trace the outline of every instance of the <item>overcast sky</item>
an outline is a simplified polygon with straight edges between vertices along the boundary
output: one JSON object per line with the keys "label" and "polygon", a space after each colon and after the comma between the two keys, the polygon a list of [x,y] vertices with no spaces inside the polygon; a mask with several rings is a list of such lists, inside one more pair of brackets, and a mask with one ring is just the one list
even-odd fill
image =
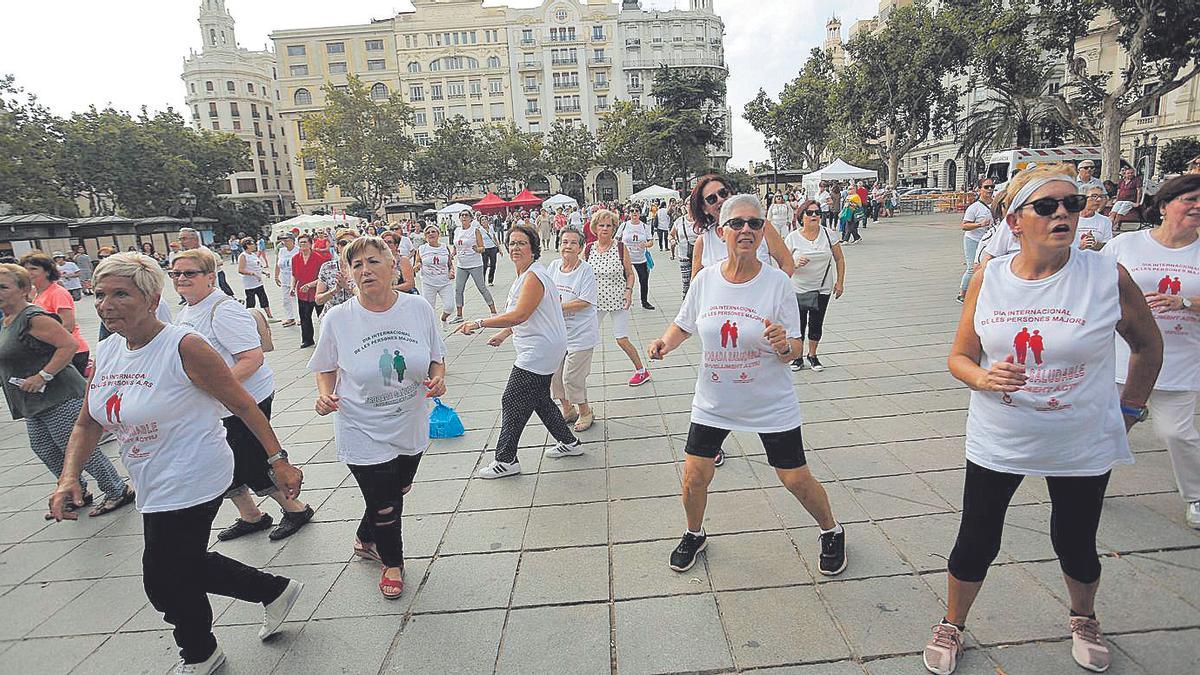
{"label": "overcast sky", "polygon": [[[0,40],[0,74],[13,73],[21,87],[33,92],[54,111],[63,116],[92,104],[135,111],[145,104],[154,110],[171,106],[183,110],[184,89],[180,76],[184,57],[202,45],[196,21],[200,0],[65,0],[33,2],[3,0],[4,38]],[[808,51],[823,42],[825,21],[836,12],[842,20],[844,35],[854,20],[875,14],[878,0],[716,0],[715,5],[726,26],[726,54],[730,69],[729,103],[733,110],[734,164],[743,166],[750,160],[767,159],[761,138],[741,117],[742,107],[762,87],[774,96],[797,73]],[[239,45],[252,49],[263,49],[270,32],[277,29],[361,23],[412,7],[408,0],[227,0],[227,6],[236,21]],[[686,7],[689,0],[641,0],[645,9]],[[541,5],[541,0],[487,2],[525,7]]]}

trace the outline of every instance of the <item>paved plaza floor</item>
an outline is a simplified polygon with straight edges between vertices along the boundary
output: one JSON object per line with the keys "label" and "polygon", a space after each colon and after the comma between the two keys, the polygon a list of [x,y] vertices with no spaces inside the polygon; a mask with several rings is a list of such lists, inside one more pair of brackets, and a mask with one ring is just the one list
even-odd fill
{"label": "paved plaza floor", "polygon": [[[828,370],[796,372],[810,466],[829,492],[836,517],[846,525],[849,568],[836,579],[817,574],[818,532],[812,519],[779,484],[756,438],[735,432],[711,489],[707,518],[709,547],[689,573],[671,572],[667,559],[684,528],[679,482],[699,345],[692,341],[653,368],[653,381],[637,389],[626,386],[630,365],[613,343],[599,349],[589,384],[598,422],[582,435],[585,456],[543,461],[547,432],[534,420],[523,434],[520,477],[489,482],[471,478],[497,441],[501,394],[514,356],[510,344],[493,350],[482,336],[448,338],[448,403],[459,410],[467,435],[432,443],[405,504],[406,588],[400,601],[386,601],[377,592],[378,565],[351,558],[351,543],[363,502],[346,466],[336,460],[331,421],[314,414],[315,379],[304,369],[311,350],[298,350],[299,330],[275,327],[276,350],[268,359],[278,381],[273,425],[305,476],[303,499],[316,508],[315,521],[282,543],[252,535],[212,549],[304,582],[306,587],[282,634],[264,644],[255,637],[262,608],[213,597],[217,636],[228,656],[225,673],[641,673],[746,671],[814,675],[923,673],[919,653],[944,609],[946,559],[956,534],[963,476],[963,440],[968,390],[948,374],[944,361],[961,308],[953,300],[961,268],[961,240],[954,215],[900,218],[868,227],[863,244],[849,247],[846,297],[832,303],[821,353]],[[53,479],[30,451],[23,423],[0,422],[0,673],[159,673],[177,659],[170,631],[145,598],[140,575],[141,520],[132,508],[104,517],[47,525],[42,516]],[[1099,534],[1104,566],[1097,613],[1113,647],[1112,673],[1173,674],[1200,670],[1200,534],[1187,528],[1164,445],[1145,424],[1132,432],[1138,463],[1114,471]],[[968,623],[968,647],[958,673],[1082,673],[1071,660],[1065,589],[1048,539],[1049,505],[1044,480],[1027,479],[1009,511],[1003,547]],[[639,346],[660,335],[680,304],[678,266],[656,253],[651,311],[633,310],[632,331]],[[88,299],[79,310],[86,336],[94,338],[98,322]],[[514,272],[505,257],[494,290],[502,302]],[[469,288],[468,317],[481,313],[480,296]],[[236,513],[227,502],[214,526],[229,525]]]}

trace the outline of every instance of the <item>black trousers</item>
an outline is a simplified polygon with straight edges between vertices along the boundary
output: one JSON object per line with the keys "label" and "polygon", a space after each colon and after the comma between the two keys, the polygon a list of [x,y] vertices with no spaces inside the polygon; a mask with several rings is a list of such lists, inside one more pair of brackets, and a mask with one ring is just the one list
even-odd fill
{"label": "black trousers", "polygon": [[650,270],[646,262],[632,264],[636,272],[639,281],[641,300],[643,305],[649,304],[648,297],[648,282],[650,274]]}
{"label": "black trousers", "polygon": [[307,345],[313,343],[315,331],[313,321],[313,315],[314,311],[319,318],[324,306],[318,305],[312,301],[298,300],[302,339],[302,344]]}
{"label": "black trousers", "polygon": [[482,254],[483,261],[484,273],[487,279],[488,283],[493,283],[497,265],[499,247],[491,247],[484,250]]}
{"label": "black trousers", "polygon": [[664,251],[668,250],[668,240],[669,230],[656,230],[659,249],[660,251]]}
{"label": "black trousers", "polygon": [[269,303],[265,289],[265,287],[261,286],[253,289],[245,289],[246,305],[247,309],[256,307],[256,300],[265,309],[269,309]]}
{"label": "black trousers", "polygon": [[[968,582],[982,582],[986,576],[987,568],[999,553],[1005,515],[1012,497],[1023,480],[1023,475],[1004,473],[985,468],[967,460],[962,515],[959,533],[949,560],[948,570],[957,579]],[[1062,571],[1070,578],[1085,584],[1094,583],[1102,574],[1096,547],[1096,537],[1110,472],[1095,476],[1046,478],[1051,504],[1050,537]]]}
{"label": "black trousers", "polygon": [[[226,431],[226,440],[234,455],[234,476],[233,485],[227,496],[232,497],[241,492],[243,488],[248,488],[259,496],[266,496],[278,490],[271,476],[265,448],[253,433],[236,414],[221,419]],[[269,421],[272,414],[273,393],[259,402],[258,407]]]}
{"label": "black trousers", "polygon": [[556,440],[563,443],[572,444],[577,440],[564,420],[561,409],[551,400],[550,387],[552,375],[541,375],[514,366],[502,395],[501,426],[496,448],[495,460],[510,463],[516,461],[520,437],[531,415],[536,412],[543,424]]}
{"label": "black trousers", "polygon": [[218,286],[222,292],[232,297],[236,296],[227,281],[225,273],[223,270],[218,269],[216,273],[217,277]]}
{"label": "black trousers", "polygon": [[818,296],[818,308],[814,310],[800,310],[801,339],[807,339],[813,342],[820,342],[823,334],[823,324],[829,303],[832,295],[821,293]]}
{"label": "black trousers", "polygon": [[364,544],[374,543],[384,565],[388,567],[401,567],[403,563],[402,513],[404,495],[410,490],[422,455],[413,456],[401,455],[385,463],[374,465],[348,465],[365,500],[365,510],[357,531],[357,538]]}
{"label": "black trousers", "polygon": [[208,502],[179,510],[143,514],[144,543],[143,564],[143,583],[149,601],[174,628],[173,635],[185,663],[199,663],[211,656],[217,645],[212,629],[213,615],[207,594],[221,595],[249,602],[267,604],[278,598],[286,588],[288,579],[263,572],[217,553],[208,551],[211,527],[222,501],[220,496]]}

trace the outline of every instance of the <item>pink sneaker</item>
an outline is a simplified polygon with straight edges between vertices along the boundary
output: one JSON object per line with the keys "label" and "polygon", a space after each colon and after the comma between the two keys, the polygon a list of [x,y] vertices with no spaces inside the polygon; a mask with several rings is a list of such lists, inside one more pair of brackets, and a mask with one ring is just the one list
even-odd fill
{"label": "pink sneaker", "polygon": [[963,651],[963,633],[955,626],[942,622],[933,626],[933,635],[931,640],[924,649],[923,655],[924,665],[928,671],[937,675],[951,675],[957,666],[957,659]]}
{"label": "pink sneaker", "polygon": [[1104,672],[1110,667],[1111,657],[1097,620],[1082,616],[1071,616],[1070,621],[1070,627],[1072,635],[1072,656],[1079,666],[1094,672]]}
{"label": "pink sneaker", "polygon": [[628,382],[629,386],[639,386],[647,382],[651,379],[648,370],[645,369],[635,372]]}

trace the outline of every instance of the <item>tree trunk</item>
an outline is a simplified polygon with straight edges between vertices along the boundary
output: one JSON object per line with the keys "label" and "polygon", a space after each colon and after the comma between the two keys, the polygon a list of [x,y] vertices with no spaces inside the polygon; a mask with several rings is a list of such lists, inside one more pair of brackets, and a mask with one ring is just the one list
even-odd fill
{"label": "tree trunk", "polygon": [[899,185],[899,165],[900,157],[899,153],[894,150],[889,150],[886,154],[888,175],[886,179],[887,183],[895,187]]}
{"label": "tree trunk", "polygon": [[1099,176],[1102,180],[1107,179],[1115,181],[1119,180],[1120,170],[1120,143],[1122,126],[1130,114],[1121,112],[1113,101],[1107,100],[1103,108],[1100,133],[1101,156],[1102,164]]}

